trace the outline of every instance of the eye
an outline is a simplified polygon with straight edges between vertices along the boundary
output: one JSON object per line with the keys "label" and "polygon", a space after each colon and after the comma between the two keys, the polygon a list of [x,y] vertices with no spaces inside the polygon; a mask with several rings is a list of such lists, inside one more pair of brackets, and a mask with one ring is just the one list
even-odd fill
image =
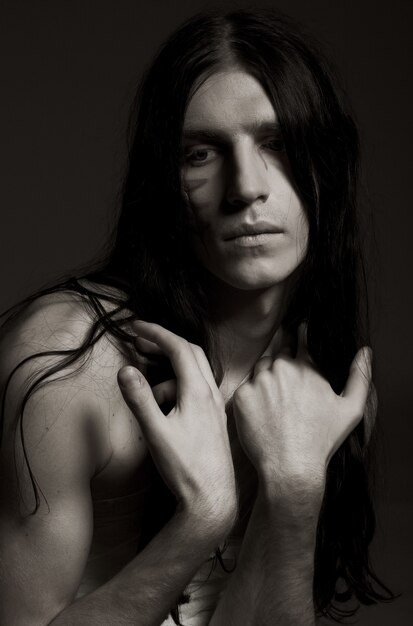
{"label": "eye", "polygon": [[199,167],[205,165],[209,163],[215,159],[217,155],[217,150],[211,147],[193,147],[185,151],[185,163],[193,167]]}
{"label": "eye", "polygon": [[284,151],[285,147],[283,141],[280,137],[274,137],[264,141],[262,145],[261,143],[262,148],[275,152],[280,152]]}

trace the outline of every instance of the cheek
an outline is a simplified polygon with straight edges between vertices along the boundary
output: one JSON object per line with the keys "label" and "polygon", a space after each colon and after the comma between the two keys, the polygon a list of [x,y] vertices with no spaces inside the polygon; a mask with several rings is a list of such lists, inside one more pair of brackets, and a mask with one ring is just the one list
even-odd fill
{"label": "cheek", "polygon": [[215,223],[214,216],[216,212],[214,208],[216,204],[216,200],[219,196],[220,190],[216,177],[209,175],[200,169],[191,168],[189,172],[184,170],[182,177],[182,184],[185,196],[188,214],[188,221],[191,232],[191,242],[193,250],[202,264],[206,263],[209,256],[209,239],[208,235]]}
{"label": "cheek", "polygon": [[182,179],[189,210],[193,220],[202,229],[209,226],[219,212],[219,208],[223,200],[225,189],[222,175],[214,168],[197,168],[192,168],[184,170]]}
{"label": "cheek", "polygon": [[307,252],[308,247],[309,229],[308,221],[307,216],[302,206],[300,204],[300,209],[297,214],[295,235],[296,245],[297,259],[301,262],[304,258]]}

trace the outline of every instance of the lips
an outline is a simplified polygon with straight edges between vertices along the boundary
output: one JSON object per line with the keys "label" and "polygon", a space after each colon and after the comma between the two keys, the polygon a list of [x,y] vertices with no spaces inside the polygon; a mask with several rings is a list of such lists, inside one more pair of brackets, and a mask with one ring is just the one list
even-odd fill
{"label": "lips", "polygon": [[283,232],[281,228],[267,222],[257,222],[251,224],[243,223],[245,224],[240,224],[224,233],[223,238],[224,241],[229,241],[240,237],[249,236],[254,236],[264,234],[272,234],[279,233]]}

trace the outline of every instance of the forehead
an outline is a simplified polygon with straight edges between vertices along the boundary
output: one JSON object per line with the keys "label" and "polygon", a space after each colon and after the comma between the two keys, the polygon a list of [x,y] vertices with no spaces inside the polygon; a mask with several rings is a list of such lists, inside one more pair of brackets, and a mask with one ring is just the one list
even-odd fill
{"label": "forehead", "polygon": [[241,132],[262,123],[275,124],[277,120],[276,114],[270,101],[262,86],[256,78],[242,70],[229,70],[219,72],[209,77],[194,94],[189,103],[184,122],[184,130],[211,129],[229,132]]}

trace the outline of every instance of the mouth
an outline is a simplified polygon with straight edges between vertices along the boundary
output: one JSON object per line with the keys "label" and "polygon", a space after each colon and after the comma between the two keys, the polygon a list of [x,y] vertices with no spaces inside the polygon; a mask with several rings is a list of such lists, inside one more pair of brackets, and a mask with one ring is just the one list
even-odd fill
{"label": "mouth", "polygon": [[276,240],[276,238],[280,236],[282,232],[262,232],[255,234],[243,235],[231,238],[226,240],[226,244],[231,246],[234,248],[253,248],[270,246],[274,244]]}
{"label": "mouth", "polygon": [[283,232],[281,228],[271,224],[263,222],[259,222],[252,224],[241,224],[224,234],[223,239],[225,241],[232,241],[241,240],[250,241],[257,240],[257,241],[265,236],[279,234]]}

